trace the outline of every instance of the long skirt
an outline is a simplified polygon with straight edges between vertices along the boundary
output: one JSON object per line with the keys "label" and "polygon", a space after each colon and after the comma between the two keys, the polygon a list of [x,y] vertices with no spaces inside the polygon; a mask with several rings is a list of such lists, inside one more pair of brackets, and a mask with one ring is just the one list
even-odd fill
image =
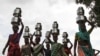
{"label": "long skirt", "polygon": [[94,54],[93,49],[88,47],[88,45],[86,46],[80,46],[79,44],[78,49],[78,56],[94,56]]}
{"label": "long skirt", "polygon": [[21,56],[20,48],[18,46],[16,47],[9,47],[7,56]]}

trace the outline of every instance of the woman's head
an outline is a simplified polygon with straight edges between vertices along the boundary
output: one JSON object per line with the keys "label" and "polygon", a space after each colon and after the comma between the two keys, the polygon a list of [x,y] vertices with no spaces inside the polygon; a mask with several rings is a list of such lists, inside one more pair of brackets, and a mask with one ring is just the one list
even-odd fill
{"label": "woman's head", "polygon": [[48,43],[46,43],[46,48],[49,49],[50,49],[50,44]]}
{"label": "woman's head", "polygon": [[17,33],[19,29],[20,28],[16,25],[13,25],[12,28],[14,33]]}
{"label": "woman's head", "polygon": [[62,36],[63,38],[67,38],[68,37],[68,33],[67,32],[63,32]]}

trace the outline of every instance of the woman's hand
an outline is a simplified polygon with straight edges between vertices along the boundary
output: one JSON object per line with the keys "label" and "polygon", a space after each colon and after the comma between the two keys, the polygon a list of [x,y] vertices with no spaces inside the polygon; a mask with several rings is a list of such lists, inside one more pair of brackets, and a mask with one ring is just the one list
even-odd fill
{"label": "woman's hand", "polygon": [[34,33],[32,34],[30,34],[30,43],[34,45],[35,45],[33,41],[33,36],[36,34]]}
{"label": "woman's hand", "polygon": [[5,53],[5,47],[2,52],[3,56]]}

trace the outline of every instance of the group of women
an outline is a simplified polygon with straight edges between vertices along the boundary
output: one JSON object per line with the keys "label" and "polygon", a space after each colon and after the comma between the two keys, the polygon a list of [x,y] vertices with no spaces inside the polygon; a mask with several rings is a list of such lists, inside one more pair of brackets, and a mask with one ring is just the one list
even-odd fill
{"label": "group of women", "polygon": [[[18,33],[19,27],[15,25],[12,25],[12,28],[14,33],[9,35],[9,38],[6,45],[5,46],[2,52],[2,54],[5,54],[5,51],[8,46],[8,51],[7,56],[93,56],[97,56],[100,51],[93,49],[90,41],[90,35],[93,30],[95,26],[95,25],[87,20],[86,16],[84,16],[84,11],[83,7],[79,7],[78,10],[77,16],[78,15],[77,19],[76,23],[77,22],[79,30],[79,32],[76,32],[75,36],[74,45],[74,50],[73,55],[71,51],[71,50],[73,46],[73,45],[69,39],[68,40],[68,36],[67,32],[63,32],[63,36],[62,34],[63,40],[63,44],[59,43],[58,42],[58,38],[60,30],[59,29],[57,21],[54,21],[52,29],[46,32],[45,36],[45,40],[41,43],[40,44],[42,34],[41,29],[42,31],[42,27],[41,23],[37,23],[36,28],[35,27],[36,31],[32,34],[29,34],[29,36],[23,36],[24,38],[25,45],[22,45],[21,49],[19,46],[20,39],[23,32],[24,26],[24,25],[21,19],[20,20],[20,24],[22,27],[20,31]],[[87,30],[85,24],[87,21],[91,27],[89,30]],[[35,36],[35,41],[33,41],[33,37]],[[46,48],[44,48],[44,43],[46,44]],[[70,43],[70,47],[68,47],[68,43]],[[20,8],[17,8],[18,11],[20,11]],[[50,37],[52,36],[53,42]],[[98,51],[98,53],[95,53],[95,51]],[[78,50],[78,51],[76,54],[76,50]],[[17,15],[19,14],[15,14],[13,15]],[[28,26],[25,27],[28,28]],[[50,47],[51,45],[51,49]],[[77,54],[78,53],[78,55]]]}

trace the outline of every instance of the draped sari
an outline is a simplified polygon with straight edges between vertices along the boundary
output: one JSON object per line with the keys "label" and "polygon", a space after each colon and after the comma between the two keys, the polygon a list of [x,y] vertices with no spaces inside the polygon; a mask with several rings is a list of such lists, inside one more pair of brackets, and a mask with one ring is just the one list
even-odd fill
{"label": "draped sari", "polygon": [[78,44],[78,56],[94,56],[94,52],[91,45],[89,33],[87,31],[83,32],[80,30],[81,31],[76,33],[78,37],[78,41],[81,41],[79,40],[83,41],[87,41],[88,44],[86,45],[82,45]]}
{"label": "draped sari", "polygon": [[8,52],[7,56],[21,56],[20,47],[19,46],[20,34],[17,33],[9,36],[10,40],[9,45]]}
{"label": "draped sari", "polygon": [[33,56],[43,56],[43,52],[42,54],[43,49],[43,45],[39,44],[38,44],[33,47],[34,51]]}
{"label": "draped sari", "polygon": [[51,43],[51,56],[67,56],[67,55],[64,51],[64,49],[60,43]]}

